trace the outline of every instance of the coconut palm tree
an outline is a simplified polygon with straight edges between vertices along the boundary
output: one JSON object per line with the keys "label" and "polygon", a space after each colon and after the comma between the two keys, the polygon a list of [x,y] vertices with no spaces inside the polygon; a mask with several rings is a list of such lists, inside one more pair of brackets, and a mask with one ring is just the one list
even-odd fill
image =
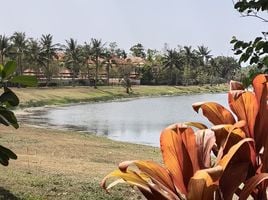
{"label": "coconut palm tree", "polygon": [[0,59],[2,66],[4,63],[4,58],[9,55],[11,46],[9,40],[9,38],[4,35],[0,35]]}
{"label": "coconut palm tree", "polygon": [[79,71],[80,66],[79,65],[82,59],[82,52],[80,47],[77,43],[77,41],[72,38],[69,39],[71,40],[66,40],[67,45],[63,48],[65,48],[65,54],[64,59],[66,66],[72,70],[72,83],[74,87],[75,82],[75,78],[79,72]]}
{"label": "coconut palm tree", "polygon": [[15,54],[17,62],[18,70],[19,70],[19,74],[21,75],[23,74],[23,70],[22,63],[23,57],[24,57],[27,50],[27,45],[28,41],[24,32],[15,32],[11,37],[12,44],[14,52],[13,53]]}
{"label": "coconut palm tree", "polygon": [[[174,69],[182,70],[183,65],[182,58],[179,52],[175,49],[167,49],[166,53],[162,59],[162,62],[164,66],[164,69],[167,69],[169,72],[169,78],[170,84],[172,84],[172,80],[173,74]],[[177,81],[176,79],[176,83],[177,85]],[[177,80],[177,75],[176,78]]]}
{"label": "coconut palm tree", "polygon": [[184,64],[185,64],[184,68],[185,84],[188,85],[189,83],[189,79],[191,75],[191,70],[198,65],[199,61],[195,50],[194,49],[193,51],[191,46],[184,46],[182,50],[181,51],[184,58]]}
{"label": "coconut palm tree", "polygon": [[200,56],[202,60],[203,65],[205,65],[209,62],[207,61],[213,56],[210,54],[211,52],[212,51],[207,48],[209,47],[206,47],[203,45],[199,46],[198,47],[197,52],[196,52],[198,56]]}
{"label": "coconut palm tree", "polygon": [[89,86],[90,84],[90,70],[91,70],[89,62],[92,60],[92,49],[91,44],[89,44],[85,42],[85,43],[82,47],[82,54],[81,56],[83,61],[82,61],[86,67],[88,80]]}
{"label": "coconut palm tree", "polygon": [[41,63],[40,60],[40,54],[41,48],[37,40],[30,38],[28,41],[27,48],[25,53],[26,55],[26,59],[29,64],[30,64],[30,68],[35,69],[37,71],[41,70],[40,69],[39,67]]}
{"label": "coconut palm tree", "polygon": [[58,46],[60,45],[56,44],[53,44],[53,36],[50,34],[46,34],[48,35],[42,35],[40,42],[41,47],[40,56],[40,62],[41,62],[44,69],[45,75],[47,79],[47,85],[50,81],[53,73],[53,70],[51,66],[53,59],[57,58],[57,51],[59,50]]}
{"label": "coconut palm tree", "polygon": [[95,63],[95,79],[94,88],[97,88],[98,76],[100,64],[100,60],[99,59],[104,56],[104,47],[106,45],[102,43],[101,39],[97,40],[99,39],[92,38],[91,40],[92,52],[92,58]]}
{"label": "coconut palm tree", "polygon": [[107,77],[106,76],[107,80],[106,78],[106,83],[109,87],[110,72],[111,67],[112,69],[112,64],[116,63],[114,61],[114,56],[115,56],[111,50],[107,49],[105,49],[104,53],[104,57],[105,61],[104,61]]}

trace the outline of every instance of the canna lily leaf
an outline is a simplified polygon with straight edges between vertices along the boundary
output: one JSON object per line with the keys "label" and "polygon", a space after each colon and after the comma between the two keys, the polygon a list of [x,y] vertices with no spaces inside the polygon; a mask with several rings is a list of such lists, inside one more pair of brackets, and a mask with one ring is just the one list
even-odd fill
{"label": "canna lily leaf", "polygon": [[[268,75],[262,74],[257,76],[256,76],[253,81],[253,85],[256,97],[258,103],[259,109],[258,115],[257,115],[254,129],[255,133],[254,137],[256,141],[256,151],[259,152],[263,145],[264,147],[264,160],[268,160],[268,136],[267,138],[268,122]],[[266,162],[265,162],[263,167],[264,171],[268,171],[268,163]]]}
{"label": "canna lily leaf", "polygon": [[154,162],[150,161],[134,160],[136,161],[125,161],[119,164],[119,168],[122,172],[126,172],[127,168],[131,165],[136,165],[139,169],[140,171],[144,173],[154,181],[154,180],[160,183],[170,190],[171,192],[176,193],[176,190],[173,184],[173,182],[169,173],[165,168]]}
{"label": "canna lily leaf", "polygon": [[[249,167],[251,166],[252,160],[252,154],[254,154],[254,151],[251,144],[254,140],[250,138],[244,138],[236,144],[232,146],[228,152],[218,163],[218,165],[222,166],[223,170],[223,173],[220,179],[220,183],[219,185],[221,189],[224,199],[231,200],[234,194],[241,183],[246,179]],[[234,179],[235,176],[235,181]]]}
{"label": "canna lily leaf", "polygon": [[228,97],[229,104],[231,109],[236,115],[239,121],[240,120],[245,120],[247,124],[248,125],[243,128],[248,137],[254,138],[254,131],[255,119],[257,115],[258,111],[258,106],[256,98],[254,94],[250,92],[245,92],[237,90],[235,91],[230,91]]}
{"label": "canna lily leaf", "polygon": [[112,188],[110,187],[116,185],[112,182],[110,185],[106,186],[106,182],[108,178],[115,177],[120,179],[120,181],[117,179],[115,183],[117,184],[117,183],[121,182],[121,179],[125,181],[126,182],[131,185],[136,186],[139,188],[141,188],[146,191],[149,192],[151,192],[151,190],[149,186],[147,180],[146,182],[146,177],[143,177],[139,175],[135,172],[131,170],[127,170],[126,172],[122,172],[121,170],[115,170],[109,174],[102,180],[101,185],[106,191],[108,187],[109,188]]}
{"label": "canna lily leaf", "polygon": [[[101,184],[102,187],[107,190],[119,183],[125,182],[133,186],[136,186],[144,195],[147,199],[152,200],[162,199],[171,200],[180,200],[180,199],[176,194],[164,187],[162,187],[163,185],[157,183],[159,182],[153,183],[150,178],[150,177],[145,174],[142,173],[138,174],[134,171],[130,170],[127,170],[124,172],[120,170],[115,170],[104,178]],[[116,177],[120,178],[111,183],[106,187],[106,183],[107,179],[112,177]],[[124,165],[128,163],[126,163],[121,164]]]}
{"label": "canna lily leaf", "polygon": [[198,155],[198,151],[195,140],[195,136],[193,130],[190,128],[181,124],[174,124],[163,130],[160,137],[160,145],[162,153],[163,159],[165,165],[169,171],[174,182],[175,187],[183,194],[187,194],[187,186],[190,180],[193,175],[199,168]]}
{"label": "canna lily leaf", "polygon": [[202,129],[204,130],[199,130],[196,132],[195,133],[196,137],[196,141],[198,149],[198,151],[199,163],[201,168],[207,168],[211,167],[211,151],[215,144],[215,137],[214,132],[209,129]]}
{"label": "canna lily leaf", "polygon": [[234,124],[235,122],[235,120],[231,112],[225,108],[221,105],[217,103],[213,102],[197,102],[199,103],[194,103],[192,106],[195,111],[198,112],[199,109],[201,108],[203,112],[203,114],[209,121],[215,125],[224,124]]}
{"label": "canna lily leaf", "polygon": [[220,166],[215,166],[217,167],[197,171],[191,179],[188,186],[189,194],[187,195],[187,199],[190,200],[208,200],[213,199],[214,193],[215,191],[218,187],[218,181],[221,176],[223,172],[223,168]]}
{"label": "canna lily leaf", "polygon": [[200,129],[205,129],[209,128],[205,125],[201,123],[197,122],[186,122],[182,123],[188,126],[190,126]]}
{"label": "canna lily leaf", "polygon": [[[268,180],[268,173],[262,173],[258,174],[250,178],[245,184],[245,185],[240,194],[239,197],[240,200],[244,200],[248,199],[248,198],[255,188],[261,183],[267,180]],[[266,193],[267,188],[265,188],[267,187],[263,188],[264,193]]]}
{"label": "canna lily leaf", "polygon": [[245,89],[242,83],[239,83],[241,82],[231,80],[230,83],[230,90],[244,90]]}

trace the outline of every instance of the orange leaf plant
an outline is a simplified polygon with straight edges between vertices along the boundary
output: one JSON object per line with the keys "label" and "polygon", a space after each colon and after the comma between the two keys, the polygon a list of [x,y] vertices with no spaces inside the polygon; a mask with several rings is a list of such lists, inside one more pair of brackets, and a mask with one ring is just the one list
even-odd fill
{"label": "orange leaf plant", "polygon": [[[204,115],[213,125],[209,130],[206,125],[196,122],[188,122],[171,125],[163,130],[160,137],[160,144],[164,165],[158,164],[152,161],[144,161],[140,160],[126,161],[119,164],[119,169],[112,172],[103,179],[101,186],[108,191],[110,188],[119,183],[125,182],[138,188],[147,199],[156,200],[168,199],[181,200],[187,199],[198,200],[208,200],[218,199],[230,200],[236,195],[241,199],[247,199],[250,195],[255,199],[267,199],[268,160],[268,75],[263,74],[255,77],[253,81],[254,92],[245,91],[242,85],[238,82],[231,81],[228,96],[230,111],[219,104],[214,102],[203,102],[193,104],[193,109],[198,112],[201,109]],[[107,186],[106,181],[111,178],[117,178]]]}

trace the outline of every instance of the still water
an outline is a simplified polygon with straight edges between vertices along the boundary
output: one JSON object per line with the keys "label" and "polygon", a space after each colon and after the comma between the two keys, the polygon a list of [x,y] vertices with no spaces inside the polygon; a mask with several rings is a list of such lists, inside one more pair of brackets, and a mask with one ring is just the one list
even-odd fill
{"label": "still water", "polygon": [[88,132],[106,136],[111,139],[155,146],[159,146],[159,138],[161,130],[172,123],[190,121],[199,121],[208,124],[210,123],[200,114],[195,113],[191,107],[192,103],[203,101],[215,101],[227,107],[227,94],[203,94],[201,95],[194,95],[167,97],[149,98],[137,99],[129,101],[121,101],[98,103],[85,104],[61,107],[46,110],[42,112],[37,112],[32,115],[26,117],[22,120],[32,124],[55,128],[69,129]]}

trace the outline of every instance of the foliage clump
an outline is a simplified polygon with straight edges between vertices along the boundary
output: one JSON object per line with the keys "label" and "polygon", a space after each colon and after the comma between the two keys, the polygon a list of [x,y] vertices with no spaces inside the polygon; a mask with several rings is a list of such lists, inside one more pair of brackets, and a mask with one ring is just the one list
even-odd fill
{"label": "foliage clump", "polygon": [[[119,164],[119,169],[112,172],[105,177],[101,184],[103,188],[107,190],[119,183],[127,183],[138,188],[147,199],[169,199],[180,200],[191,199],[195,200],[232,199],[235,195],[242,199],[246,199],[250,196],[254,199],[267,199],[268,173],[268,137],[267,133],[268,127],[268,75],[262,74],[254,77],[253,84],[254,92],[246,91],[241,83],[234,81],[230,81],[230,90],[228,94],[228,100],[231,111],[216,102],[200,102],[193,104],[193,109],[197,112],[202,109],[204,116],[214,125],[209,128],[204,124],[197,122],[187,122],[171,125],[163,130],[160,137],[160,146],[164,163],[164,166],[152,161],[144,160],[138,160],[126,161]],[[106,186],[107,179],[116,178],[116,180]],[[135,166],[137,169],[130,169],[130,166]]]}

